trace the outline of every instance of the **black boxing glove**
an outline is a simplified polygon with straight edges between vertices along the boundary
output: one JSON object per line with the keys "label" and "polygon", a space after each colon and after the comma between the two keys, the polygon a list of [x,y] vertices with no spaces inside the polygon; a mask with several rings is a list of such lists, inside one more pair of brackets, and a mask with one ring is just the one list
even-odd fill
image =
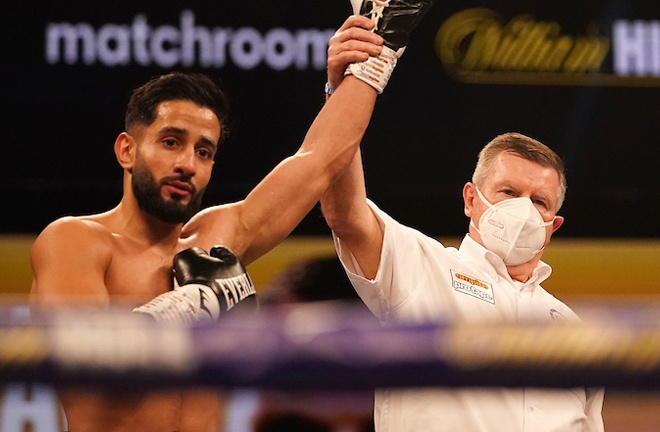
{"label": "black boxing glove", "polygon": [[177,254],[173,259],[174,277],[174,290],[159,296],[146,304],[134,309],[134,311],[151,315],[158,321],[190,324],[194,323],[215,321],[232,310],[258,310],[258,305],[255,288],[245,268],[237,256],[228,248],[221,246],[214,246],[209,253],[198,247],[187,249]]}
{"label": "black boxing glove", "polygon": [[384,45],[380,55],[371,57],[363,62],[350,64],[346,70],[345,75],[351,74],[375,88],[378,92],[382,93],[398,60],[404,51],[412,31],[432,6],[435,0],[351,0],[354,14],[369,17],[375,24],[373,31],[384,38]]}
{"label": "black boxing glove", "polygon": [[409,40],[410,34],[428,11],[433,4],[435,0],[351,0],[353,11],[355,15],[362,15],[371,18],[376,25],[373,31],[385,40],[384,45],[396,52],[398,58],[402,55]]}
{"label": "black boxing glove", "polygon": [[[202,248],[193,248],[185,250],[176,255],[174,259],[175,291],[185,286],[196,285],[207,295],[201,297],[201,309],[205,311],[215,319],[231,310],[238,309],[254,310],[258,308],[255,288],[245,268],[237,256],[229,248],[222,246],[214,246],[208,255]],[[212,288],[213,297],[211,294],[206,287]]]}

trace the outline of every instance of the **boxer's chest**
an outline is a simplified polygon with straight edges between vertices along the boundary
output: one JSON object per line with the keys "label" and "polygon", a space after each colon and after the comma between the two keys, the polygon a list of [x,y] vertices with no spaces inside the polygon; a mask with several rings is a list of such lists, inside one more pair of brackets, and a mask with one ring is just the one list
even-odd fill
{"label": "boxer's chest", "polygon": [[106,285],[113,301],[122,301],[144,303],[161,294],[168,291],[172,288],[172,260],[175,253],[174,249],[168,250],[162,248],[148,247],[141,247],[134,245],[120,243],[116,247],[111,264],[106,275]]}

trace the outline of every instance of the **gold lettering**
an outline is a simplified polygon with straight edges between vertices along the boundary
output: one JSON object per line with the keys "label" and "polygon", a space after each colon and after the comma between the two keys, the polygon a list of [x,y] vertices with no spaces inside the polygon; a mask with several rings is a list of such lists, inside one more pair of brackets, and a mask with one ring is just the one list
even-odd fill
{"label": "gold lettering", "polygon": [[596,74],[601,71],[610,49],[610,44],[607,38],[599,36],[593,30],[589,36],[571,36],[561,34],[560,23],[536,21],[531,15],[522,15],[511,19],[508,23],[504,23],[499,15],[492,10],[483,8],[473,8],[461,11],[448,18],[441,26],[436,35],[435,45],[436,53],[449,73],[460,78],[478,77],[478,81],[488,81],[488,76],[494,74],[502,80],[503,73],[518,77],[536,74],[541,75],[546,79],[563,80],[567,75]]}
{"label": "gold lettering", "polygon": [[456,277],[465,281],[471,284],[472,285],[478,286],[485,289],[486,289],[490,288],[485,284],[473,278],[463,275],[459,273],[456,273]]}

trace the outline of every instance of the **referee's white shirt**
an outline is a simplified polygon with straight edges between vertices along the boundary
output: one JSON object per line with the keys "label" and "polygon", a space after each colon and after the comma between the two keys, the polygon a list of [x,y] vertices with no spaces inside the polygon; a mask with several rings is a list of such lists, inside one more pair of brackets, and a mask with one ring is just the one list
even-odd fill
{"label": "referee's white shirt", "polygon": [[[365,279],[352,254],[335,238],[337,252],[355,289],[370,310],[383,321],[439,321],[452,323],[503,320],[580,320],[571,309],[538,285],[551,275],[551,267],[541,261],[528,282],[520,283],[511,279],[502,260],[466,235],[459,249],[445,247],[436,240],[397,222],[369,201],[384,231],[384,239],[379,268],[374,280]],[[604,430],[602,418],[604,390],[582,388],[553,390],[530,388],[518,389],[496,388],[378,390],[375,396],[375,423],[377,432],[433,431],[454,432],[594,432]]]}

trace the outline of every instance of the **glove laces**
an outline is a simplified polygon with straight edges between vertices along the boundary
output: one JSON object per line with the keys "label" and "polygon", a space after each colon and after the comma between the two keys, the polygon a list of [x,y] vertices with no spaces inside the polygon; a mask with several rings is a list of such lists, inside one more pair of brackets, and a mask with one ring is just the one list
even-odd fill
{"label": "glove laces", "polygon": [[376,25],[377,29],[379,21],[383,16],[384,9],[389,6],[390,0],[370,0],[372,4],[372,9],[370,12],[371,19]]}

